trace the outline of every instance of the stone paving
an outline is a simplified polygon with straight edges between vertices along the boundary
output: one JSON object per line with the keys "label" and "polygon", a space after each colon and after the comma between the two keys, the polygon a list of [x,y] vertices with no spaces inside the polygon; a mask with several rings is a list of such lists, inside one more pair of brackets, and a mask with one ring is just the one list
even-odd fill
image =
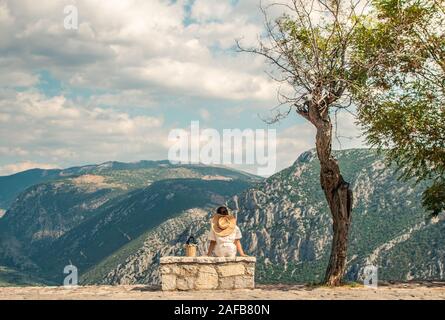
{"label": "stone paving", "polygon": [[29,300],[58,300],[62,299],[106,300],[137,299],[141,300],[168,299],[180,300],[184,299],[237,300],[308,300],[321,299],[325,300],[342,299],[365,299],[370,300],[405,299],[436,299],[445,300],[445,282],[429,282],[427,283],[414,283],[384,284],[375,289],[358,286],[346,286],[337,288],[319,287],[314,287],[302,285],[257,285],[255,289],[221,290],[183,291],[162,292],[159,287],[149,287],[140,285],[134,286],[90,286],[70,288],[58,287],[0,287],[0,300],[10,299]]}

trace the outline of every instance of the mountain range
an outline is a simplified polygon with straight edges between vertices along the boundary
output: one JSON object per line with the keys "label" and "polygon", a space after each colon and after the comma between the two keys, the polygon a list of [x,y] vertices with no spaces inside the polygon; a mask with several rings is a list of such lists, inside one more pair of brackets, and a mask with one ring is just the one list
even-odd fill
{"label": "mountain range", "polygon": [[[17,195],[14,200],[8,200],[10,204],[4,217],[0,219],[0,264],[14,270],[56,283],[60,283],[63,267],[71,262],[76,263],[80,270],[84,270],[141,234],[174,215],[193,206],[210,206],[221,205],[230,197],[260,180],[257,176],[221,167],[212,167],[200,165],[175,165],[165,161],[142,161],[128,164],[115,162],[60,170],[35,170],[1,178],[2,190],[8,189],[6,183],[10,183]],[[8,199],[9,193],[2,199]]]}
{"label": "mountain range", "polygon": [[[113,284],[158,283],[158,260],[163,255],[183,255],[183,245],[190,234],[198,240],[200,254],[205,253],[210,217],[216,206],[227,204],[235,214],[243,234],[242,243],[247,253],[258,258],[256,278],[258,282],[268,283],[319,282],[322,278],[327,262],[331,238],[331,219],[319,182],[319,167],[315,152],[311,150],[302,154],[292,166],[266,179],[227,168],[198,165],[174,165],[166,161],[143,161],[129,164],[116,162],[59,170],[33,170],[6,177],[0,177],[0,207],[8,210],[0,221],[0,272],[0,285],[37,283],[46,284],[61,284],[63,277],[63,266],[70,264],[77,265],[83,284]],[[383,156],[372,150],[353,149],[336,152],[345,180],[352,183],[354,195],[353,219],[348,256],[347,280],[359,280],[366,265],[378,266],[380,280],[445,279],[445,221],[441,218],[431,219],[421,207],[421,195],[424,185],[398,181],[397,171],[383,162]]]}

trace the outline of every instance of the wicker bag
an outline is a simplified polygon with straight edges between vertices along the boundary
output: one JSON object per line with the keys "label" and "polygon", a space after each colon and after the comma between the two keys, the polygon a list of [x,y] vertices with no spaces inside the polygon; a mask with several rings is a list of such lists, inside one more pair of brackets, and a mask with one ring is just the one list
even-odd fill
{"label": "wicker bag", "polygon": [[194,237],[195,236],[191,235],[186,242],[185,247],[186,256],[189,257],[195,257],[197,254],[197,242]]}
{"label": "wicker bag", "polygon": [[186,256],[189,257],[195,257],[197,252],[197,246],[193,244],[186,244],[185,247]]}

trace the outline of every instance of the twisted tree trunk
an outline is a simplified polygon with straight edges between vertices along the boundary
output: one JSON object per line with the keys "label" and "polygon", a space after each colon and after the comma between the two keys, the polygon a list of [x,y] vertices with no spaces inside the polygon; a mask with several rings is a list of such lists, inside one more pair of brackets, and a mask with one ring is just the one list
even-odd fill
{"label": "twisted tree trunk", "polygon": [[[310,119],[317,129],[316,140],[316,149],[321,168],[320,175],[320,182],[329,206],[333,222],[333,237],[330,258],[325,277],[325,282],[327,285],[334,286],[340,285],[345,272],[347,255],[348,237],[351,221],[351,216],[353,196],[352,191],[349,187],[349,183],[345,182],[341,174],[337,160],[332,156],[332,124],[329,115],[323,115],[318,112],[310,114]],[[321,108],[312,108],[317,112]]]}

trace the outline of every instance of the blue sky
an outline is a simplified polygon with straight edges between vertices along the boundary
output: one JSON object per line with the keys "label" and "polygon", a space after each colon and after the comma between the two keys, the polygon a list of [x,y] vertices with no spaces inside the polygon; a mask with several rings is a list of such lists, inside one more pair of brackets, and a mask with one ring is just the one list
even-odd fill
{"label": "blue sky", "polygon": [[[51,168],[104,162],[109,160],[134,161],[145,159],[166,159],[169,147],[168,134],[172,128],[187,128],[191,121],[200,120],[201,126],[221,130],[227,128],[277,128],[278,147],[278,170],[290,165],[300,153],[313,147],[314,129],[294,114],[279,124],[268,126],[260,118],[270,116],[270,110],[277,105],[276,94],[278,87],[265,73],[267,67],[263,58],[237,53],[234,47],[235,39],[241,39],[246,46],[255,45],[263,26],[258,0],[181,0],[173,1],[155,0],[101,1],[89,0],[53,1],[0,0],[0,176],[36,167]],[[353,137],[342,142],[343,148],[361,146],[361,139],[350,115],[345,113],[340,134]],[[63,7],[72,4],[79,9],[79,30],[65,30]]]}

